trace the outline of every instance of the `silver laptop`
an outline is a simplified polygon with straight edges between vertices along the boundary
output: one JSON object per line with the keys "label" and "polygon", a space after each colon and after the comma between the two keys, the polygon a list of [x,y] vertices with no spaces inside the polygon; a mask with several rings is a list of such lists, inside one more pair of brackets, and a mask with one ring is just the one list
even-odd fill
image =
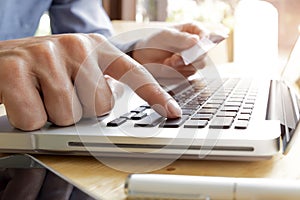
{"label": "silver laptop", "polygon": [[299,39],[279,80],[259,80],[238,77],[230,78],[219,76],[216,68],[209,66],[202,70],[196,75],[188,80],[178,80],[170,79],[162,80],[161,83],[165,88],[178,102],[182,108],[183,116],[178,119],[165,119],[155,112],[132,91],[127,88],[125,94],[118,100],[110,115],[102,117],[82,120],[74,126],[64,127],[58,127],[49,123],[42,129],[31,132],[22,132],[10,126],[5,115],[0,118],[0,152],[21,152],[47,154],[82,155],[129,157],[137,157],[175,159],[179,158],[196,159],[249,160],[257,160],[269,158],[281,151],[287,150],[293,138],[299,119],[299,108],[297,95],[300,73],[299,60],[300,48],[300,41]]}

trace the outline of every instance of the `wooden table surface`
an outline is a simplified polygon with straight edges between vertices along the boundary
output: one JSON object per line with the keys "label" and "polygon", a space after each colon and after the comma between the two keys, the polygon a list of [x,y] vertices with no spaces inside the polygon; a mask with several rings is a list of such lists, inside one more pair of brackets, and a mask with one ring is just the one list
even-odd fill
{"label": "wooden table surface", "polygon": [[[161,169],[149,173],[170,174],[194,175],[209,176],[240,177],[262,177],[284,179],[300,179],[300,158],[299,154],[300,150],[300,144],[298,139],[290,152],[285,156],[279,153],[270,160],[250,162],[220,161],[212,161],[178,160]],[[109,167],[92,157],[66,156],[48,156],[40,155],[36,157],[63,175],[67,177],[83,188],[101,198],[109,200],[111,199],[118,200],[126,199],[126,195],[124,193],[124,183],[128,173],[116,170]],[[111,160],[122,164],[128,162],[127,158],[120,159],[112,158]],[[150,160],[141,161],[141,165],[144,166],[145,162],[151,164],[156,162],[157,160]],[[131,167],[139,167],[138,165]]]}

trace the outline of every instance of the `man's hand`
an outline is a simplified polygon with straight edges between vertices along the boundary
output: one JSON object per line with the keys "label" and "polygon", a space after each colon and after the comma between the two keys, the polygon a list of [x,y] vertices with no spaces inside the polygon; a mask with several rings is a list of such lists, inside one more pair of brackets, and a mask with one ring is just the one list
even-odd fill
{"label": "man's hand", "polygon": [[204,36],[206,32],[203,28],[195,24],[189,23],[172,27],[172,28],[165,29],[137,43],[133,52],[133,58],[142,64],[152,73],[154,77],[169,77],[176,76],[174,77],[182,76],[187,77],[194,74],[197,70],[203,68],[205,65],[204,60],[197,61],[197,63],[193,63],[189,65],[185,65],[181,56],[180,57],[180,52],[189,48],[195,45],[198,41],[200,37]]}
{"label": "man's hand", "polygon": [[83,117],[101,116],[111,111],[114,101],[111,90],[104,76],[106,74],[129,85],[133,90],[153,107],[157,112],[166,117],[173,118],[181,116],[181,111],[175,100],[160,87],[150,74],[142,66],[107,42],[106,39],[97,34],[67,34],[42,37],[34,37],[16,40],[0,41],[0,102],[5,105],[9,121],[15,127],[24,130],[34,130],[42,127],[48,121],[60,126],[67,126],[76,123]]}

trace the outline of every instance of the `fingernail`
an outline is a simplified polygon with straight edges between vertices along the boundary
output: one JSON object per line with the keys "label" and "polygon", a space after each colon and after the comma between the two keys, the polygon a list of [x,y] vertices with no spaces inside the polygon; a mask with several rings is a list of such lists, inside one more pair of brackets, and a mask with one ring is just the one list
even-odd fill
{"label": "fingernail", "polygon": [[167,104],[167,110],[169,115],[167,116],[172,117],[179,117],[183,114],[182,113],[181,109],[177,103],[174,99],[170,99]]}
{"label": "fingernail", "polygon": [[181,57],[177,58],[177,60],[175,62],[175,66],[174,64],[175,68],[177,66],[181,66],[185,65],[183,59]]}
{"label": "fingernail", "polygon": [[171,64],[171,66],[175,67],[184,65],[183,59],[180,57],[176,58],[178,57],[174,57],[171,61],[172,66]]}

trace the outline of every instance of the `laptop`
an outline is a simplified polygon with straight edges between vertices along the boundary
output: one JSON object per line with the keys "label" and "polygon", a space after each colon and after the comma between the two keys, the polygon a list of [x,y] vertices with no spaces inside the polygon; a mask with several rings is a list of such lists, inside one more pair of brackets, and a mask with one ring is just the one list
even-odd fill
{"label": "laptop", "polygon": [[214,66],[208,66],[197,74],[187,80],[167,79],[160,81],[161,85],[172,95],[182,108],[183,114],[181,118],[175,119],[166,119],[155,112],[130,89],[126,88],[122,97],[116,101],[114,109],[109,115],[90,119],[84,119],[72,126],[66,127],[58,127],[49,123],[40,130],[29,132],[23,132],[10,126],[6,116],[0,117],[0,151],[5,152],[70,155],[91,155],[103,157],[127,157],[173,159],[181,158],[186,159],[250,160],[258,160],[267,159],[281,152],[286,152],[295,137],[299,119],[298,88],[300,81],[299,59],[300,49],[300,41],[299,38],[284,69],[279,80],[270,80],[266,79],[258,80],[250,78],[234,77],[222,77]]}

